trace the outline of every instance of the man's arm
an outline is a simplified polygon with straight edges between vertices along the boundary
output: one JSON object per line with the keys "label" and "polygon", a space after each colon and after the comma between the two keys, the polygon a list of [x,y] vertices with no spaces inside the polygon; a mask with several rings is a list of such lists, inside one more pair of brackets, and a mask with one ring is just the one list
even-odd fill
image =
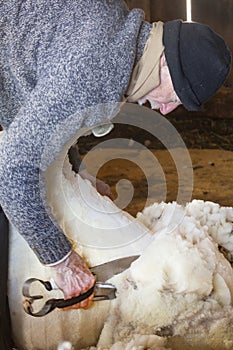
{"label": "man's arm", "polygon": [[[13,121],[0,145],[1,150],[0,169],[0,196],[2,206],[11,222],[15,225],[19,232],[26,240],[37,256],[41,263],[50,266],[52,271],[61,271],[65,265],[64,278],[68,283],[62,285],[57,278],[58,286],[62,287],[66,298],[83,293],[94,284],[94,278],[80,256],[72,251],[72,245],[54,219],[46,199],[45,174],[47,168],[59,153],[62,147],[80,127],[82,122],[81,116],[77,111],[76,115],[72,110],[67,113],[65,100],[60,97],[65,95],[53,88],[55,83],[47,78],[45,84],[38,84],[36,89],[32,93],[28,102]],[[52,100],[48,96],[52,96]]]}
{"label": "man's arm", "polygon": [[[84,179],[88,179],[91,183],[101,195],[106,196],[113,200],[114,198],[113,194],[108,184],[91,175],[87,170],[84,163],[80,155],[79,150],[77,143],[73,145],[72,145],[68,152],[69,160],[72,166],[72,170],[76,173],[80,173],[78,174]],[[81,165],[82,162],[82,167]]]}

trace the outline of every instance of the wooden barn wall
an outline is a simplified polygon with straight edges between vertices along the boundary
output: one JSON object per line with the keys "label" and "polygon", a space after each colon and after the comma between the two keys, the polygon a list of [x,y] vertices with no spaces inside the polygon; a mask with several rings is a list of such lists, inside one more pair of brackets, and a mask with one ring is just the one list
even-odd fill
{"label": "wooden barn wall", "polygon": [[[223,36],[232,52],[233,52],[233,23],[232,19],[233,15],[233,0],[193,0],[193,20],[201,22],[206,23],[212,27],[218,33]],[[227,81],[233,85],[233,69]]]}
{"label": "wooden barn wall", "polygon": [[[192,0],[192,20],[198,22],[205,23],[209,25],[224,38],[232,53],[233,51],[233,19],[232,21],[233,13],[233,0]],[[144,9],[146,16],[146,20],[151,22],[161,20],[165,22],[171,20],[179,18],[185,20],[186,20],[186,0],[125,0],[130,8],[138,7]],[[193,112],[187,114],[193,115],[228,118],[233,118],[233,68],[224,85],[215,96],[210,99],[205,105],[203,111],[199,113]],[[181,106],[178,111],[172,112],[176,115],[187,113]]]}

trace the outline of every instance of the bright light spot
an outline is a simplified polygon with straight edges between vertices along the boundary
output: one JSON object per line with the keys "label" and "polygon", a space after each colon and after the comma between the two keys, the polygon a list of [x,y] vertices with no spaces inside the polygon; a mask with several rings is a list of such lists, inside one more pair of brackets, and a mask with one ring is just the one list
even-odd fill
{"label": "bright light spot", "polygon": [[187,22],[191,22],[192,21],[192,17],[191,4],[191,0],[186,0],[186,20]]}

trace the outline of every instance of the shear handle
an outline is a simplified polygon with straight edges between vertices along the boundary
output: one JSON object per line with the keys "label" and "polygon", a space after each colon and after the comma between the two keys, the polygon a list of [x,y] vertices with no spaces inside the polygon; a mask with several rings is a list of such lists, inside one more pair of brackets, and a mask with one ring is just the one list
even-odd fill
{"label": "shear handle", "polygon": [[95,291],[97,295],[93,296],[95,301],[102,300],[110,300],[116,297],[115,293],[116,289],[112,284],[96,282],[94,286],[84,293],[83,293],[78,296],[68,299],[57,299],[53,298],[46,301],[44,305],[38,312],[34,312],[32,305],[34,301],[39,299],[43,299],[43,295],[31,295],[29,290],[32,283],[36,281],[41,283],[49,292],[53,289],[51,284],[49,281],[45,281],[35,278],[31,278],[26,280],[23,286],[22,293],[25,298],[23,305],[25,312],[32,316],[37,317],[44,316],[52,311],[56,308],[64,308],[81,302],[91,296]]}

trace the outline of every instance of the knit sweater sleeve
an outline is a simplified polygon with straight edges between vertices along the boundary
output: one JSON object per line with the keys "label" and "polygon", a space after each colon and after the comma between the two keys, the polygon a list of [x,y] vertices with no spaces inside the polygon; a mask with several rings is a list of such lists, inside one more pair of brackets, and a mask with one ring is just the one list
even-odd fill
{"label": "knit sweater sleeve", "polygon": [[[18,94],[11,95],[13,88],[21,93],[17,103],[17,112],[7,129],[4,141],[0,143],[0,203],[9,218],[34,251],[43,264],[54,264],[69,253],[71,245],[52,215],[46,199],[45,174],[47,168],[56,158],[64,145],[83,127],[91,127],[111,117],[111,108],[100,108],[99,113],[97,106],[104,104],[120,102],[126,88],[136,59],[138,37],[143,20],[143,13],[139,10],[129,12],[122,1],[71,1],[65,2],[60,0],[52,1],[43,0],[39,2],[23,1],[20,11],[16,11],[14,19],[4,42],[8,61],[2,60],[8,70],[1,69],[4,79],[11,79],[6,91],[12,98]],[[2,110],[10,116],[16,109],[2,103]],[[146,35],[143,35],[143,44],[150,29],[146,25]],[[33,81],[30,67],[34,67]],[[30,35],[25,42],[25,34]],[[36,8],[42,4],[43,8]],[[9,76],[9,71],[14,73]],[[24,83],[33,82],[28,85]]]}
{"label": "knit sweater sleeve", "polygon": [[[62,135],[60,140],[58,134],[66,125],[65,119],[68,112],[62,108],[64,101],[61,97],[62,91],[60,90],[58,95],[53,86],[52,80],[46,79],[46,82],[41,82],[31,94],[29,101],[20,111],[12,123],[5,135],[4,140],[1,144],[0,193],[2,205],[11,222],[14,224],[36,254],[42,264],[52,264],[60,260],[70,252],[71,248],[71,244],[58,225],[55,221],[46,202],[45,183],[45,179],[44,174],[49,164],[56,156],[62,145],[56,145],[56,139],[63,143],[67,140]],[[77,130],[81,123],[80,117],[77,113],[76,119]]]}
{"label": "knit sweater sleeve", "polygon": [[1,204],[10,220],[17,228],[43,264],[52,264],[60,260],[71,251],[71,244],[65,236],[52,215],[46,197],[45,173],[48,167],[56,158],[66,143],[72,139],[82,127],[94,125],[105,118],[103,107],[98,120],[98,106],[94,105],[96,113],[94,118],[92,114],[94,110],[90,107],[82,107],[90,104],[91,96],[91,88],[85,90],[85,94],[80,94],[77,84],[73,84],[65,66],[60,61],[57,65],[55,61],[46,71],[46,77],[40,79],[24,106],[20,110],[8,129],[0,146],[1,157],[0,176],[0,192]]}
{"label": "knit sweater sleeve", "polygon": [[[71,243],[64,235],[54,218],[47,203],[46,194],[45,174],[48,167],[56,158],[66,143],[73,138],[82,127],[91,127],[105,120],[111,116],[111,107],[103,108],[104,102],[99,94],[98,103],[90,107],[95,95],[89,79],[85,79],[86,84],[90,84],[90,88],[86,88],[83,94],[78,87],[78,83],[74,83],[67,72],[67,67],[61,60],[55,61],[46,70],[46,76],[40,79],[25,104],[19,111],[5,134],[4,140],[0,145],[1,158],[0,175],[0,192],[1,204],[10,220],[16,227],[43,264],[50,265],[55,263],[68,254],[71,249]],[[115,103],[110,103],[113,113]],[[85,70],[78,69],[82,74]]]}

